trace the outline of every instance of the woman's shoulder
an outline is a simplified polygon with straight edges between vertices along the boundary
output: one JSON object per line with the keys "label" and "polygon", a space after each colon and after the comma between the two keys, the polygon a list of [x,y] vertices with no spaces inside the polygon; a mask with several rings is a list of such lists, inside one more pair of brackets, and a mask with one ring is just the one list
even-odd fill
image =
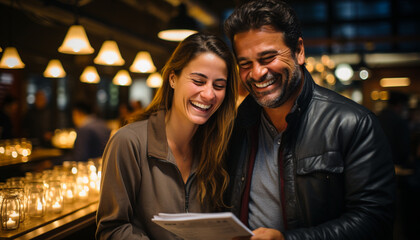
{"label": "woman's shoulder", "polygon": [[147,120],[138,121],[130,123],[118,129],[115,133],[113,137],[118,139],[125,138],[123,139],[132,138],[137,138],[147,133],[147,124],[148,120],[146,119]]}

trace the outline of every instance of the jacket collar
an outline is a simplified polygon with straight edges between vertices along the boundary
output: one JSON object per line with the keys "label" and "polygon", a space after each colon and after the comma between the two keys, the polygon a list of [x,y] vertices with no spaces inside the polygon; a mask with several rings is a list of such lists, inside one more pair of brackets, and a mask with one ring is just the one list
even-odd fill
{"label": "jacket collar", "polygon": [[147,153],[149,157],[154,157],[160,159],[166,159],[168,156],[168,149],[169,149],[167,141],[165,125],[165,110],[160,110],[150,115],[147,126]]}
{"label": "jacket collar", "polygon": [[[254,99],[251,95],[248,95],[240,105],[238,109],[237,124],[241,127],[248,128],[255,125],[259,123],[260,115],[263,109]],[[297,114],[305,111],[308,106],[310,101],[311,101],[315,84],[310,74],[307,70],[305,66],[301,66],[304,74],[304,85],[295,103],[296,107],[293,108],[293,112],[289,113],[287,117],[287,121],[290,122],[291,118]]]}
{"label": "jacket collar", "polygon": [[[148,157],[152,157],[158,159],[165,159],[166,161],[174,163],[176,166],[176,161],[174,156],[168,145],[167,136],[166,137],[165,110],[160,110],[151,114],[148,120],[147,127],[147,153]],[[198,158],[194,158],[191,169],[191,173],[195,172],[198,166]]]}

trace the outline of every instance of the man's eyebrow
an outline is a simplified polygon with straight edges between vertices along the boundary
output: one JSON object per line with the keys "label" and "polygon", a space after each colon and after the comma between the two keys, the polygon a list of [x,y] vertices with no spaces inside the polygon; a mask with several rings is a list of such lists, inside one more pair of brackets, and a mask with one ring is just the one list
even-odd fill
{"label": "man's eyebrow", "polygon": [[[257,56],[259,58],[263,57],[264,55],[271,54],[276,54],[280,52],[277,50],[271,49],[273,50],[268,50],[258,53]],[[249,60],[249,58],[243,57],[238,57],[237,59],[238,63],[240,61]]]}
{"label": "man's eyebrow", "polygon": [[268,50],[264,51],[260,53],[258,53],[258,57],[261,57],[268,54],[276,54],[280,51],[276,50]]}

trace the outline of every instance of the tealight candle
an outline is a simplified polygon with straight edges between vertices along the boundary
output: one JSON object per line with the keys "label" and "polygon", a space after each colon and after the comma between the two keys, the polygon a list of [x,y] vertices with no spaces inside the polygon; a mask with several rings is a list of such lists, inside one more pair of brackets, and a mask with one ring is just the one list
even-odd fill
{"label": "tealight candle", "polygon": [[39,202],[38,200],[37,204],[37,208],[36,209],[38,214],[42,213],[43,209],[43,205],[40,200]]}
{"label": "tealight candle", "polygon": [[17,227],[17,222],[13,220],[11,219],[13,218],[9,218],[9,219],[6,223],[6,228],[9,229],[13,229]]}
{"label": "tealight candle", "polygon": [[82,199],[86,199],[87,197],[87,193],[83,188],[79,193],[79,198]]}
{"label": "tealight candle", "polygon": [[62,206],[59,202],[55,202],[52,206],[53,212],[57,213],[60,212],[61,212],[62,208]]}
{"label": "tealight candle", "polygon": [[14,219],[19,218],[19,214],[17,212],[13,211],[9,216]]}
{"label": "tealight candle", "polygon": [[73,191],[69,189],[68,188],[66,197],[69,199],[73,199],[74,198]]}

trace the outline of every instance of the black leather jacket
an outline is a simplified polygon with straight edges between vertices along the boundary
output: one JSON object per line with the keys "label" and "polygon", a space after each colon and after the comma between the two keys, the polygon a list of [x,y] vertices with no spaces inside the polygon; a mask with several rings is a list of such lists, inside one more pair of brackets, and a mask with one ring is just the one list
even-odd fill
{"label": "black leather jacket", "polygon": [[[349,239],[353,240],[370,239],[392,239],[395,192],[395,174],[389,146],[375,115],[364,107],[332,91],[316,85],[304,67],[305,76],[304,86],[294,109],[287,117],[288,126],[282,137],[281,151],[283,160],[284,198],[285,219],[287,223],[287,229],[283,233],[286,239]],[[259,124],[262,108],[249,95],[240,106],[228,153],[228,169],[231,179],[230,187],[226,192],[226,201],[232,211],[239,217],[243,193],[246,183],[251,143],[254,138],[251,131]]]}

